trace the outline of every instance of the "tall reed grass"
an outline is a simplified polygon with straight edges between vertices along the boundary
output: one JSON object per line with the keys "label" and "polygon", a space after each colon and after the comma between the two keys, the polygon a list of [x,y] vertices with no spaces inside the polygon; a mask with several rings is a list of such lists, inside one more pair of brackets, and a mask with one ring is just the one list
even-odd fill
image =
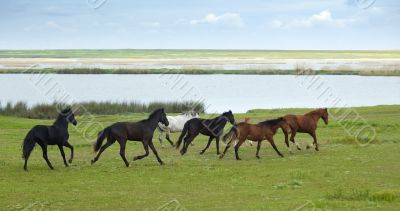
{"label": "tall reed grass", "polygon": [[193,110],[200,112],[205,112],[205,105],[201,102],[188,101],[182,102],[175,101],[173,102],[152,102],[147,104],[138,102],[92,102],[87,102],[77,103],[69,105],[55,102],[53,103],[48,103],[38,104],[30,107],[25,102],[7,103],[4,105],[0,104],[0,115],[23,117],[38,119],[54,119],[58,114],[59,110],[68,106],[74,108],[76,115],[81,115],[85,112],[98,115],[108,115],[126,113],[148,113],[158,108],[164,108],[166,113],[179,113],[184,111]]}

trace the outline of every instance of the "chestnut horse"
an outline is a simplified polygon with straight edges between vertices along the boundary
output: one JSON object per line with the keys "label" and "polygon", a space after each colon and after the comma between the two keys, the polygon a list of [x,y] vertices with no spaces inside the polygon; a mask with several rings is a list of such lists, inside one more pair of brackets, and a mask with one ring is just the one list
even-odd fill
{"label": "chestnut horse", "polygon": [[231,128],[231,129],[223,138],[224,142],[230,137],[232,138],[228,143],[224,151],[220,156],[220,158],[223,158],[225,153],[231,145],[233,141],[237,139],[239,140],[235,147],[235,155],[237,160],[241,160],[238,155],[238,150],[245,140],[248,139],[252,141],[258,142],[257,148],[256,157],[259,158],[259,151],[261,146],[261,142],[265,139],[269,141],[272,146],[279,156],[283,157],[283,156],[276,147],[273,137],[276,133],[279,128],[281,128],[286,131],[290,131],[289,127],[286,122],[284,118],[279,118],[275,119],[269,120],[255,124],[251,124],[246,121],[238,124]]}
{"label": "chestnut horse", "polygon": [[285,131],[284,129],[285,138],[285,142],[290,151],[288,139],[288,134],[290,133],[291,135],[289,140],[295,144],[296,144],[298,150],[301,150],[300,146],[295,141],[295,136],[297,132],[302,133],[307,133],[311,136],[313,137],[313,145],[315,145],[315,150],[318,151],[318,145],[316,136],[316,132],[318,122],[321,117],[326,125],[328,124],[328,112],[327,108],[322,108],[307,113],[303,115],[287,115],[283,117],[286,121],[290,128],[290,131]]}

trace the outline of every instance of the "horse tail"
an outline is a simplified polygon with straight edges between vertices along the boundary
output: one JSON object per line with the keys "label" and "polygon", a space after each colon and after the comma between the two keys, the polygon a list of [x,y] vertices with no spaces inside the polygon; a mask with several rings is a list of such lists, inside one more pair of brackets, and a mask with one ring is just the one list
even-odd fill
{"label": "horse tail", "polygon": [[285,133],[291,133],[291,126],[287,120],[287,119],[283,117],[279,117],[281,118],[277,118],[279,119],[284,122],[283,123],[281,126],[282,131]]}
{"label": "horse tail", "polygon": [[228,133],[223,136],[223,142],[226,143],[226,140],[234,135],[238,136],[237,135],[237,131],[238,133],[236,126],[233,126]]}
{"label": "horse tail", "polygon": [[180,149],[179,148],[184,136],[185,136],[188,131],[190,123],[190,120],[185,123],[181,133],[178,140],[176,144],[176,149]]}
{"label": "horse tail", "polygon": [[100,148],[102,145],[103,141],[106,137],[107,136],[109,135],[110,131],[110,127],[108,127],[106,128],[100,132],[99,132],[97,140],[95,144],[94,145],[94,151],[97,152],[98,152]]}
{"label": "horse tail", "polygon": [[22,146],[23,144],[23,153],[22,157],[27,160],[31,152],[35,146],[36,142],[34,139],[34,131],[32,130],[30,130],[26,136],[24,140]]}

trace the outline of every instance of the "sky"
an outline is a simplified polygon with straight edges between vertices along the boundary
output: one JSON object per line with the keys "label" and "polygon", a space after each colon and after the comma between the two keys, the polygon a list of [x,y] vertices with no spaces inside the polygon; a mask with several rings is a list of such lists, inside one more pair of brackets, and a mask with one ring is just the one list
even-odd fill
{"label": "sky", "polygon": [[400,1],[394,0],[240,0],[92,0],[0,0],[0,49],[125,49],[129,48],[138,49],[277,49],[334,50],[387,50],[400,49]]}

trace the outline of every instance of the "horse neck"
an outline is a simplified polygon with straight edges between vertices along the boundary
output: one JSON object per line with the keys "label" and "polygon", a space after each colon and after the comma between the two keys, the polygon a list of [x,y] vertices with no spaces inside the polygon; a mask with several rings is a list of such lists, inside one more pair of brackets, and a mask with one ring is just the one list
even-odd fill
{"label": "horse neck", "polygon": [[67,122],[66,118],[62,117],[58,117],[56,121],[55,121],[53,125],[68,129],[68,120]]}
{"label": "horse neck", "polygon": [[319,110],[315,110],[315,111],[310,112],[305,115],[308,116],[312,118],[315,122],[318,122],[322,115],[320,111]]}
{"label": "horse neck", "polygon": [[151,129],[156,130],[154,129],[158,126],[159,120],[159,114],[155,115],[151,117],[150,117],[145,121],[149,123]]}

